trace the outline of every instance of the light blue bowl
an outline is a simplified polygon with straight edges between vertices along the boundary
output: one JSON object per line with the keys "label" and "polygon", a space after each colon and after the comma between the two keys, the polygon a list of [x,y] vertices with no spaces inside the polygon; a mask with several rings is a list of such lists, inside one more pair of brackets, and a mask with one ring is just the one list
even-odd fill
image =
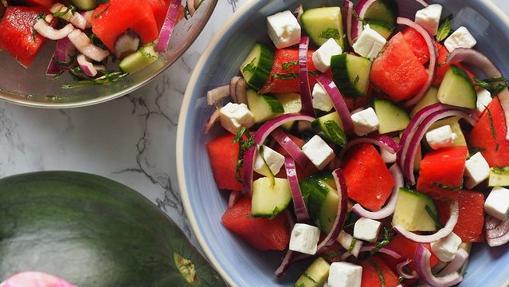
{"label": "light blue bowl", "polygon": [[[206,92],[210,89],[229,82],[232,77],[238,73],[238,68],[246,55],[257,40],[266,38],[265,17],[279,11],[296,7],[297,3],[302,2],[309,6],[338,5],[339,1],[289,0],[254,0],[247,3],[226,23],[201,58],[190,80],[181,111],[178,130],[177,157],[179,183],[185,208],[195,234],[206,255],[231,286],[291,286],[297,275],[291,273],[281,281],[276,279],[273,274],[281,259],[281,255],[257,252],[225,229],[221,224],[221,217],[226,207],[226,200],[217,190],[209,165],[205,144],[214,135],[204,135],[203,128],[212,110],[206,103]],[[456,15],[455,26],[463,25],[468,27],[478,41],[477,48],[488,55],[502,69],[505,74],[509,76],[509,19],[492,2],[476,0],[435,1],[444,5]],[[509,253],[505,247],[491,249],[483,247],[474,249],[465,280],[461,286],[475,287],[479,286],[492,287],[509,286]],[[497,6],[509,12],[509,3],[503,0]]]}

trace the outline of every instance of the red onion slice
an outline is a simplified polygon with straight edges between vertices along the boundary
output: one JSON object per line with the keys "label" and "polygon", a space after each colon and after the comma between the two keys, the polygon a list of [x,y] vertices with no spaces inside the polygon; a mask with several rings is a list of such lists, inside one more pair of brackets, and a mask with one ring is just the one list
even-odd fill
{"label": "red onion slice", "polygon": [[352,32],[352,27],[354,19],[353,18],[353,13],[354,7],[353,3],[349,0],[344,0],[343,3],[343,11],[346,15],[343,15],[344,19],[344,26],[346,30],[347,39],[350,46],[353,46],[354,42],[353,43]]}
{"label": "red onion slice", "polygon": [[230,96],[230,87],[229,85],[225,85],[213,89],[207,92],[207,101],[208,105],[213,106],[219,104],[221,100],[229,96]]}
{"label": "red onion slice", "polygon": [[90,28],[93,26],[91,25],[93,17],[95,10],[91,10],[89,11],[81,12],[82,16],[85,18],[86,22],[86,27],[84,28]]}
{"label": "red onion slice", "polygon": [[[453,51],[449,56],[447,62],[452,63],[462,62],[473,67],[477,68],[483,72],[487,78],[498,78],[503,76],[499,69],[490,61],[490,59],[481,53],[473,49],[458,48]],[[498,95],[502,107],[504,112],[506,122],[506,126],[509,127],[509,89],[505,88]],[[506,139],[509,140],[509,128],[507,128]]]}
{"label": "red onion slice", "polygon": [[40,272],[22,272],[16,274],[9,278],[5,281],[0,284],[0,287],[54,287],[77,287],[63,279],[46,273]]}
{"label": "red onion slice", "polygon": [[459,272],[466,262],[469,256],[468,252],[464,250],[464,249],[460,247],[457,252],[454,259],[442,270],[438,273],[438,276],[442,277],[451,274],[455,272]]}
{"label": "red onion slice", "polygon": [[100,62],[107,58],[110,54],[109,52],[94,45],[89,38],[85,33],[77,29],[73,30],[68,36],[69,39],[77,49],[79,51],[88,58],[92,59],[93,61]]}
{"label": "red onion slice", "polygon": [[[397,260],[400,259],[401,259],[402,255],[397,252],[387,248],[381,248],[377,250],[378,253],[382,253],[387,255]],[[361,247],[360,252],[370,252],[377,247],[373,245],[369,245],[371,246],[367,246]]]}
{"label": "red onion slice", "polygon": [[360,0],[354,8],[354,10],[357,16],[353,16],[351,29],[351,33],[352,45],[356,41],[363,29],[363,20],[367,11],[371,5],[377,1],[378,0]]}
{"label": "red onion slice", "polygon": [[55,58],[57,62],[65,64],[67,64],[71,62],[72,58],[76,53],[76,49],[69,39],[68,37],[61,39],[56,42],[55,54]]}
{"label": "red onion slice", "polygon": [[430,260],[431,255],[430,251],[420,244],[417,249],[415,257],[415,260],[417,271],[421,280],[428,284],[432,286],[443,287],[453,286],[461,282],[463,278],[460,274],[456,272],[450,274],[443,277],[435,277],[431,271]]}
{"label": "red onion slice", "polygon": [[302,114],[310,116],[315,116],[315,112],[312,103],[311,89],[310,88],[308,66],[308,56],[307,56],[309,48],[309,36],[302,36],[301,41],[299,45],[299,71],[300,85],[302,108]]}
{"label": "red onion slice", "polygon": [[229,87],[229,93],[232,98],[235,101],[233,102],[237,102],[237,97],[236,93],[237,89],[237,85],[241,77],[237,76],[236,76],[231,79]]}
{"label": "red onion slice", "polygon": [[282,276],[286,271],[293,260],[295,254],[293,251],[289,250],[288,249],[284,256],[280,265],[275,271],[275,275],[278,277],[282,277]]}
{"label": "red onion slice", "polygon": [[377,220],[384,219],[390,216],[394,213],[400,188],[404,186],[404,182],[402,173],[397,164],[394,164],[390,169],[391,174],[392,174],[395,181],[395,186],[393,190],[392,194],[388,202],[383,208],[378,211],[374,212],[369,211],[363,208],[360,204],[356,204],[352,207],[352,211],[358,215],[362,217],[371,218],[369,219]]}
{"label": "red onion slice", "polygon": [[57,30],[52,27],[43,19],[40,19],[35,22],[34,28],[37,32],[39,34],[45,38],[52,40],[59,40],[64,38],[68,36],[74,29],[73,25],[71,24],[66,25],[66,26],[61,29]]}
{"label": "red onion slice", "polygon": [[243,162],[243,181],[244,191],[251,195],[252,193],[253,174],[254,170],[254,165],[256,158],[257,146],[256,148],[256,145],[250,148],[244,153]]}
{"label": "red onion slice", "polygon": [[228,208],[232,208],[237,202],[241,197],[241,192],[230,192],[228,202]]}
{"label": "red onion slice", "polygon": [[247,85],[246,81],[242,78],[240,78],[236,84],[235,95],[236,98],[236,102],[240,104],[241,103],[248,104],[247,97]]}
{"label": "red onion slice", "polygon": [[346,103],[343,96],[332,79],[324,75],[319,75],[317,78],[318,83],[323,87],[331,99],[333,103],[334,107],[338,113],[341,119],[345,133],[350,134],[353,132],[353,123],[351,117],[350,112]]}
{"label": "red onion slice", "polygon": [[170,40],[175,27],[176,26],[179,13],[180,4],[180,0],[171,0],[166,16],[165,20],[161,29],[159,36],[159,40],[156,47],[156,51],[161,53],[165,52],[169,45]]}
{"label": "red onion slice", "polygon": [[61,74],[65,69],[60,65],[58,63],[55,57],[55,55],[53,55],[52,58],[51,58],[46,70],[46,76],[55,76]]}
{"label": "red onion slice", "polygon": [[487,216],[485,225],[487,242],[490,247],[494,247],[503,245],[509,242],[509,220],[501,221],[491,216]]}
{"label": "red onion slice", "polygon": [[219,109],[215,109],[214,113],[212,114],[207,122],[206,126],[205,127],[205,132],[207,135],[210,131],[219,120],[220,118],[220,111]]}
{"label": "red onion slice", "polygon": [[346,154],[349,149],[359,144],[372,144],[377,146],[393,154],[397,153],[400,149],[400,144],[394,141],[391,137],[384,135],[374,135],[370,136],[354,139],[356,140],[349,141],[347,145],[343,149],[340,154],[340,157],[342,157]]}
{"label": "red onion slice", "polygon": [[394,226],[395,229],[401,234],[407,238],[415,242],[422,243],[430,243],[439,240],[448,236],[453,230],[458,220],[459,212],[458,201],[454,201],[450,207],[450,217],[444,227],[433,234],[429,235],[420,235],[407,230],[400,226]]}
{"label": "red onion slice", "polygon": [[297,172],[294,159],[289,158],[285,158],[285,166],[287,177],[291,190],[294,208],[295,214],[298,222],[308,222],[310,219],[306,204],[302,195],[300,188],[299,181],[297,176]]}
{"label": "red onion slice", "polygon": [[129,31],[119,37],[115,43],[115,51],[114,51],[117,58],[121,59],[137,51],[140,45],[140,39],[136,33]]}
{"label": "red onion slice", "polygon": [[309,162],[307,157],[301,149],[283,130],[279,128],[275,130],[271,134],[274,139],[293,159],[300,167],[305,168]]}
{"label": "red onion slice", "polygon": [[403,278],[407,280],[412,280],[417,278],[418,276],[417,272],[414,270],[412,270],[411,274],[409,274],[404,270],[406,266],[407,266],[414,260],[410,259],[406,259],[405,261],[401,262],[396,265],[396,269],[399,275]]}
{"label": "red onion slice", "polygon": [[80,54],[77,58],[78,65],[79,65],[81,69],[87,76],[91,77],[95,77],[97,74],[98,73],[96,68],[94,66],[84,55]]}
{"label": "red onion slice", "polygon": [[437,56],[436,50],[435,46],[434,41],[430,35],[423,27],[407,18],[397,17],[397,23],[401,25],[405,25],[416,30],[424,39],[426,43],[429,52],[430,58],[429,65],[427,70],[428,74],[428,78],[425,84],[419,91],[416,96],[411,99],[407,102],[405,104],[407,107],[412,106],[419,102],[426,93],[431,85],[433,80],[435,71]]}
{"label": "red onion slice", "polygon": [[187,0],[187,6],[189,13],[190,16],[192,17],[194,14],[196,10],[194,0]]}

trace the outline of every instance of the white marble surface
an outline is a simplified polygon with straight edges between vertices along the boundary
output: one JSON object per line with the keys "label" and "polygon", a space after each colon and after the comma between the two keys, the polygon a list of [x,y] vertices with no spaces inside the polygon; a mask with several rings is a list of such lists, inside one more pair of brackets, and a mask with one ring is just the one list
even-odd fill
{"label": "white marble surface", "polygon": [[176,173],[175,150],[177,122],[180,105],[191,71],[216,31],[220,29],[224,22],[244,0],[219,0],[219,3],[209,23],[191,48],[170,68],[147,86],[132,94],[111,102],[91,107],[69,110],[39,110],[22,107],[0,102],[0,177],[29,172],[45,170],[71,170],[98,174],[118,181],[138,191],[155,203],[166,212],[190,235],[190,230],[183,215],[183,209],[179,194]]}

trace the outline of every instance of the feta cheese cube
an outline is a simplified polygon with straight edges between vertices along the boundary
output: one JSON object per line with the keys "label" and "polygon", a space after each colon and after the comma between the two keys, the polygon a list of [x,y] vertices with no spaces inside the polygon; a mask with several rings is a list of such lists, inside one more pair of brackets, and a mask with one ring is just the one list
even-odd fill
{"label": "feta cheese cube", "polygon": [[415,18],[415,22],[420,25],[429,32],[432,36],[436,35],[438,30],[442,12],[442,6],[439,4],[431,4],[425,8],[417,11]]}
{"label": "feta cheese cube", "polygon": [[334,151],[330,147],[320,136],[316,135],[310,139],[302,148],[303,152],[318,169],[321,170],[327,166],[335,157]]}
{"label": "feta cheese cube", "polygon": [[381,149],[381,153],[382,159],[383,159],[385,163],[395,163],[397,158],[397,154],[396,153],[392,153],[385,149]]}
{"label": "feta cheese cube", "polygon": [[316,83],[313,88],[312,95],[312,104],[314,108],[322,111],[327,112],[331,111],[333,107],[333,105],[332,101],[330,97],[323,87],[318,83]]}
{"label": "feta cheese cube", "polygon": [[248,128],[254,125],[255,122],[254,117],[250,110],[248,109],[247,105],[243,103],[239,104],[233,103],[229,103],[220,109],[220,122],[223,127],[228,131],[234,134],[242,127]]}
{"label": "feta cheese cube", "polygon": [[495,187],[490,193],[485,202],[484,208],[486,213],[500,220],[504,221],[509,219],[509,190],[501,187]]}
{"label": "feta cheese cube", "polygon": [[467,160],[465,165],[466,185],[467,189],[471,189],[480,183],[489,178],[490,173],[490,169],[489,165],[481,153],[478,152],[472,156]]}
{"label": "feta cheese cube", "polygon": [[333,38],[330,38],[318,49],[313,53],[312,58],[314,64],[317,69],[322,72],[326,72],[330,68],[331,60],[332,56],[342,54],[342,49]]}
{"label": "feta cheese cube", "polygon": [[456,133],[453,132],[450,125],[446,125],[439,128],[434,129],[426,133],[426,139],[430,147],[435,150],[442,148],[453,146],[455,141],[457,137]]}
{"label": "feta cheese cube", "polygon": [[431,243],[431,247],[433,254],[437,256],[442,262],[448,262],[452,261],[455,257],[458,250],[462,242],[461,238],[454,233],[451,233],[446,237],[439,240]]}
{"label": "feta cheese cube", "polygon": [[335,262],[330,265],[328,280],[328,286],[333,287],[360,287],[362,278],[362,267],[351,263],[345,262]]}
{"label": "feta cheese cube", "polygon": [[320,235],[320,230],[316,227],[308,224],[296,223],[292,231],[289,245],[289,249],[293,251],[300,252],[306,254],[313,255],[316,253]]}
{"label": "feta cheese cube", "polygon": [[364,136],[379,129],[379,120],[373,108],[367,108],[369,109],[362,110],[353,114],[352,114],[351,118],[353,122],[354,128],[354,132],[359,136]]}
{"label": "feta cheese cube", "polygon": [[356,222],[354,226],[354,236],[355,238],[369,242],[374,242],[376,241],[381,227],[381,223],[378,221],[367,218],[361,218],[356,221]]}
{"label": "feta cheese cube", "polygon": [[356,53],[371,60],[376,58],[385,45],[387,41],[384,37],[374,30],[370,28],[369,24],[364,26],[363,30],[354,44],[353,43],[353,48]]}
{"label": "feta cheese cube", "polygon": [[492,97],[490,92],[484,89],[483,89],[478,92],[477,93],[477,103],[476,101],[477,111],[480,113],[482,113],[491,102],[492,101]]}
{"label": "feta cheese cube", "polygon": [[[259,148],[255,162],[254,166],[254,170],[258,173],[262,175],[269,176],[278,174],[284,164],[285,158],[284,156],[270,148],[264,145]],[[268,171],[267,169],[268,166]]]}
{"label": "feta cheese cube", "polygon": [[473,48],[477,43],[476,39],[475,39],[466,27],[463,26],[459,28],[454,32],[445,40],[444,44],[448,51],[451,52],[457,48]]}
{"label": "feta cheese cube", "polygon": [[270,38],[278,49],[286,48],[295,45],[299,43],[301,38],[301,27],[293,13],[288,10],[267,17],[268,32]]}
{"label": "feta cheese cube", "polygon": [[358,257],[361,248],[363,244],[362,241],[356,239],[351,235],[343,231],[341,231],[338,237],[338,241],[342,247],[355,257]]}

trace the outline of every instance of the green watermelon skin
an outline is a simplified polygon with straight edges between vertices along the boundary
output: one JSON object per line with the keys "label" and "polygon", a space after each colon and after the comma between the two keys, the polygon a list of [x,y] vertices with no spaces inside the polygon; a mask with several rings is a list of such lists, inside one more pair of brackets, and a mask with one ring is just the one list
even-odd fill
{"label": "green watermelon skin", "polygon": [[[0,180],[0,281],[20,272],[27,271],[40,271],[58,276],[80,287],[151,286],[163,287],[168,286],[227,286],[224,282],[209,264],[191,244],[177,226],[148,200],[130,188],[105,178],[87,174],[71,172],[41,172],[10,177]],[[174,260],[175,256],[188,259],[194,264],[196,275],[187,280],[181,274]]]}

